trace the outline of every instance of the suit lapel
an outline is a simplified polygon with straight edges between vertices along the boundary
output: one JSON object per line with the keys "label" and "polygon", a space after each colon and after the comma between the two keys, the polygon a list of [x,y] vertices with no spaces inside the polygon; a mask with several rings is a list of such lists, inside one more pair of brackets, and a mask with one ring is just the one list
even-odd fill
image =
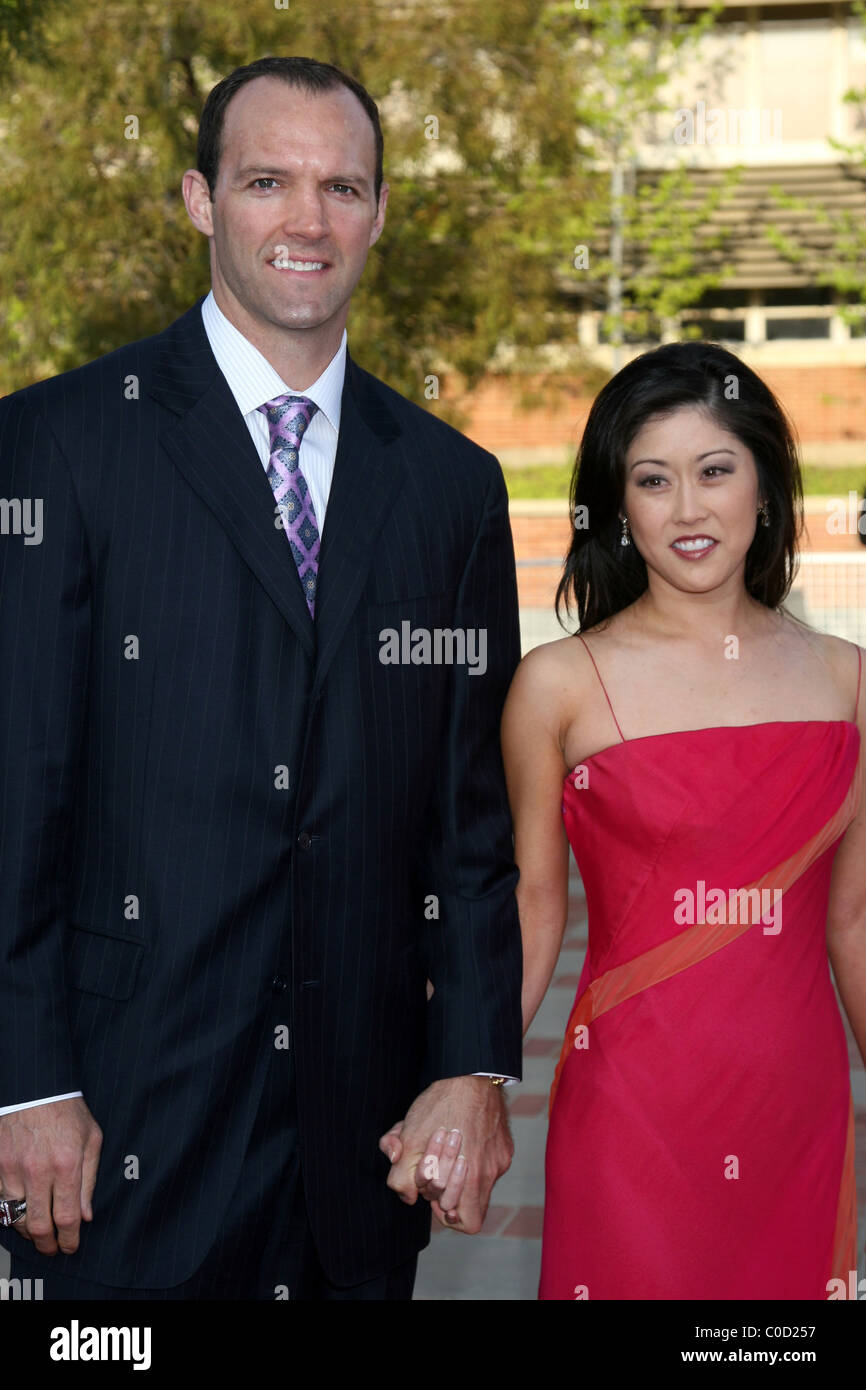
{"label": "suit lapel", "polygon": [[402,431],[376,388],[376,380],[359,369],[347,353],[337,454],[321,543],[316,605],[317,657],[313,696],[317,694],[346,629],[356,609],[375,555],[378,535],[402,483],[405,464],[394,442]]}
{"label": "suit lapel", "polygon": [[310,617],[296,566],[282,526],[275,527],[274,496],[242,415],[210,348],[203,325],[200,300],[164,332],[150,394],[172,413],[160,432],[160,441],[189,484],[203,499],[316,665],[312,697],[317,693],[360,598],[373,559],[377,536],[401,482],[404,464],[392,445],[401,429],[376,390],[376,381],[358,368],[347,353],[337,454],[320,548],[315,627]]}
{"label": "suit lapel", "polygon": [[167,330],[155,372],[151,395],[173,412],[174,417],[162,428],[159,439],[184,477],[207,504],[312,659],[316,655],[314,630],[296,567],[282,526],[275,528],[274,496],[242,415],[210,348],[201,318],[200,301]]}

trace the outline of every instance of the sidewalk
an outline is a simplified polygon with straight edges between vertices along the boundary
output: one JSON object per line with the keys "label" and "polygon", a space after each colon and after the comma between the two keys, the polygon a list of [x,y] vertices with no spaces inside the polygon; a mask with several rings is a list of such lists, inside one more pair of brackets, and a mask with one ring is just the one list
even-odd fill
{"label": "sidewalk", "polygon": [[[507,1090],[516,1153],[511,1168],[496,1185],[482,1233],[472,1237],[444,1229],[434,1220],[431,1244],[420,1256],[414,1296],[415,1300],[536,1300],[540,1264],[548,1094],[586,950],[586,904],[577,870],[571,857],[568,924],[553,981],[525,1041],[524,1082]],[[855,1111],[859,1230],[857,1249],[863,1278],[863,1247],[866,1236],[866,1073],[846,1020]]]}

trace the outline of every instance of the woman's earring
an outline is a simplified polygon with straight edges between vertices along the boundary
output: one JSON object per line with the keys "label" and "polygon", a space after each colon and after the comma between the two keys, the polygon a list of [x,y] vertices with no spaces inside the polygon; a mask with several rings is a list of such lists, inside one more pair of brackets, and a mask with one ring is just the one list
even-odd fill
{"label": "woman's earring", "polygon": [[768,507],[766,503],[762,503],[758,509],[758,514],[764,527],[769,527],[770,523]]}
{"label": "woman's earring", "polygon": [[629,536],[629,525],[627,517],[622,517],[622,528],[621,532],[620,543],[622,546],[626,546],[630,543]]}

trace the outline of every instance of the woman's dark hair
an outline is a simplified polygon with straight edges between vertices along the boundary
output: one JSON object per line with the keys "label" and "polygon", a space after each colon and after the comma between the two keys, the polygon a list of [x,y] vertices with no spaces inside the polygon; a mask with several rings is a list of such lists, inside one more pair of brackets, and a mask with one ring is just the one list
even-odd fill
{"label": "woman's dark hair", "polygon": [[756,513],[756,532],[745,561],[745,586],[751,596],[771,608],[777,608],[788,593],[795,572],[798,537],[802,526],[802,489],[795,428],[775,395],[744,362],[717,344],[703,340],[662,345],[635,358],[605,385],[591,407],[577,456],[569,494],[573,536],[556,594],[557,618],[563,599],[569,616],[573,597],[582,631],[597,626],[635,601],[648,588],[647,567],[634,545],[620,545],[626,454],[636,434],[652,417],[665,416],[684,406],[699,406],[752,452],[757,470],[761,497],[767,505],[770,526],[761,525]]}
{"label": "woman's dark hair", "polygon": [[377,104],[361,84],[335,66],[306,57],[286,57],[268,56],[236,69],[214,86],[207,97],[200,121],[197,148],[197,168],[205,176],[212,201],[219,169],[221,139],[226,107],[237,91],[248,82],[262,76],[277,77],[289,85],[316,94],[331,91],[343,86],[356,96],[370,120],[375,138],[375,172],[374,195],[378,204],[383,176],[383,137]]}

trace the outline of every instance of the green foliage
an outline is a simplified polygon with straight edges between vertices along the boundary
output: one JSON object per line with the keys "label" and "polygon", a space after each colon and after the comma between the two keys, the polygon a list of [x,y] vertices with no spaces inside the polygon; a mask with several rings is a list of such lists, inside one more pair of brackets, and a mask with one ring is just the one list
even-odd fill
{"label": "green foliage", "polygon": [[[645,340],[660,336],[666,322],[674,321],[681,310],[695,304],[706,291],[723,285],[729,269],[724,255],[731,231],[720,229],[711,234],[704,229],[741,176],[741,165],[725,170],[716,186],[710,188],[701,203],[689,203],[690,177],[684,168],[671,169],[652,182],[641,185],[628,204],[625,215],[627,240],[640,248],[640,259],[627,284],[628,308],[623,317],[631,337]],[[701,336],[699,327],[686,325],[681,331],[681,338]],[[617,325],[607,315],[604,328],[612,335]]]}
{"label": "green foliage", "polygon": [[32,56],[42,52],[41,37],[41,25],[46,12],[45,7],[39,0],[0,0],[0,83],[3,83],[4,69],[13,57],[26,53]]}

